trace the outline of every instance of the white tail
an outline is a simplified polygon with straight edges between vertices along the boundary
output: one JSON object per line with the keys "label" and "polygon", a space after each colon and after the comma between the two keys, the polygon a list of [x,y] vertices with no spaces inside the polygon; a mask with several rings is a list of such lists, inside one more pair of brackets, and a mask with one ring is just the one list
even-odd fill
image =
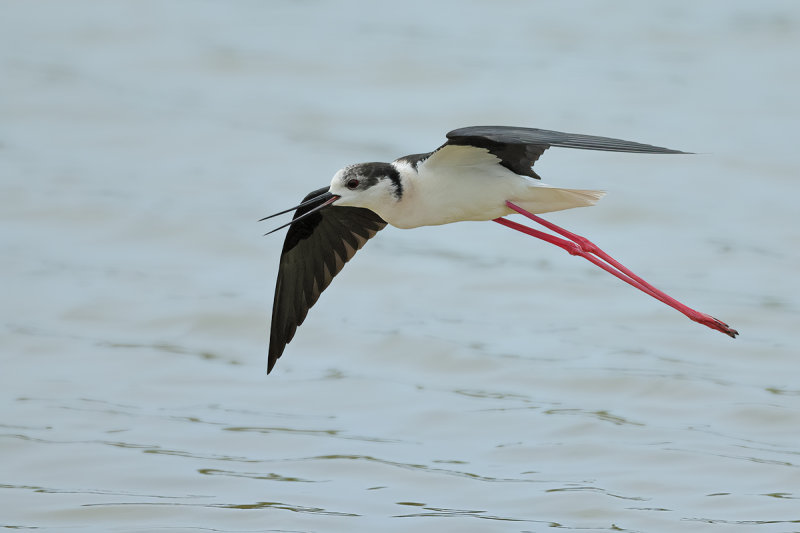
{"label": "white tail", "polygon": [[529,194],[524,198],[516,198],[511,201],[530,212],[536,214],[594,205],[605,195],[605,191],[593,190],[584,190],[560,188],[538,183],[529,188]]}

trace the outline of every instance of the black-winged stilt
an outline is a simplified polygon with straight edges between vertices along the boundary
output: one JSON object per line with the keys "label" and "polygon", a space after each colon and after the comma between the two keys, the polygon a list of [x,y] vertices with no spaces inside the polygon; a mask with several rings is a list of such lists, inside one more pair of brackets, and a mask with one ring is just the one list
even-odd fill
{"label": "black-winged stilt", "polygon": [[[281,255],[273,306],[268,361],[269,373],[311,308],[332,279],[365,243],[388,224],[404,229],[463,221],[493,221],[561,247],[571,254],[583,257],[622,280],[681,312],[692,320],[734,337],[739,333],[720,320],[690,308],[650,285],[589,241],[542,219],[534,214],[592,205],[604,195],[603,191],[556,188],[542,183],[531,167],[548,147],[557,147],[620,152],[664,154],[682,154],[686,152],[617,139],[529,128],[497,126],[477,126],[453,130],[447,134],[448,141],[432,152],[402,157],[390,163],[360,163],[343,168],[334,175],[331,184],[308,194],[299,205],[266,217],[262,221],[296,209],[293,220],[269,233],[289,225]],[[517,212],[557,233],[560,237],[528,227],[501,217]]]}

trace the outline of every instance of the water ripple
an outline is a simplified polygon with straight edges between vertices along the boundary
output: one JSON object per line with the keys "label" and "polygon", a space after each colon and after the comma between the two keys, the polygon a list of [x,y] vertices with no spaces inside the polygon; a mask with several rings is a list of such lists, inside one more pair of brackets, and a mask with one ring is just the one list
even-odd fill
{"label": "water ripple", "polygon": [[541,483],[546,482],[542,480],[513,478],[500,478],[490,477],[464,471],[441,468],[436,468],[421,464],[406,463],[382,459],[366,455],[328,455],[308,457],[299,460],[303,461],[310,460],[342,460],[363,461],[381,464],[410,470],[444,474],[452,476],[463,477],[475,480],[488,482]]}
{"label": "water ripple", "polygon": [[627,500],[642,501],[648,501],[649,498],[630,496],[625,496],[612,493],[602,488],[590,486],[577,486],[573,487],[567,487],[551,489],[544,491],[549,493],[562,492],[594,492],[615,498]]}
{"label": "water ripple", "polygon": [[702,522],[710,524],[748,525],[760,525],[783,524],[800,524],[800,519],[794,520],[729,520],[694,517],[692,518],[683,518],[682,521],[691,521]]}
{"label": "water ripple", "polygon": [[151,344],[118,342],[108,341],[99,341],[95,344],[100,347],[128,349],[139,349],[152,350],[167,353],[185,355],[190,355],[207,360],[221,360],[232,365],[238,365],[242,363],[235,359],[210,352],[201,350],[194,350],[170,343],[155,343]]}
{"label": "water ripple", "polygon": [[305,479],[294,477],[284,476],[274,473],[268,473],[268,474],[253,472],[239,472],[209,468],[197,469],[200,474],[212,476],[222,476],[244,478],[263,480],[290,482],[313,483],[319,483],[320,481]]}
{"label": "water ripple", "polygon": [[623,425],[644,426],[645,424],[638,422],[631,421],[623,417],[612,414],[605,410],[590,411],[574,408],[559,408],[555,409],[550,409],[543,411],[543,413],[553,415],[576,415],[592,417],[603,421],[610,422],[616,425]]}
{"label": "water ripple", "polygon": [[246,432],[253,432],[266,434],[275,433],[283,433],[299,435],[320,436],[339,438],[343,439],[382,443],[397,443],[402,441],[396,439],[392,439],[344,434],[341,430],[335,429],[320,430],[304,429],[298,429],[286,427],[259,427],[236,426],[223,428],[225,431]]}
{"label": "water ripple", "polygon": [[6,489],[25,490],[38,493],[53,494],[88,494],[110,496],[119,496],[149,498],[164,499],[184,499],[207,498],[211,496],[195,495],[170,496],[155,494],[139,493],[131,491],[116,491],[97,489],[69,488],[55,488],[40,486],[26,485],[0,484],[0,489]]}
{"label": "water ripple", "polygon": [[212,503],[206,504],[196,503],[170,503],[148,502],[112,502],[108,503],[97,503],[83,504],[82,507],[104,507],[127,506],[143,506],[154,507],[152,506],[197,507],[227,509],[252,510],[257,509],[278,509],[291,511],[299,513],[322,515],[335,516],[357,517],[362,515],[354,513],[335,511],[331,511],[323,508],[295,505],[282,502],[258,502],[238,504],[228,503]]}

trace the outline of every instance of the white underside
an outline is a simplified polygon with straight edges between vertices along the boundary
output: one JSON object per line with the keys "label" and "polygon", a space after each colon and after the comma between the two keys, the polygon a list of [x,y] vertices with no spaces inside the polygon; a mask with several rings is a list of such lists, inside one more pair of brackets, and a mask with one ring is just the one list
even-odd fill
{"label": "white underside", "polygon": [[473,147],[447,146],[419,166],[418,171],[405,163],[395,163],[403,182],[403,195],[400,201],[373,207],[383,219],[392,225],[403,229],[429,225],[438,225],[461,221],[485,221],[514,213],[504,204],[508,200],[532,213],[543,213],[593,205],[604,195],[604,191],[567,189],[550,186],[532,178],[518,175],[498,164],[498,159],[487,151]]}

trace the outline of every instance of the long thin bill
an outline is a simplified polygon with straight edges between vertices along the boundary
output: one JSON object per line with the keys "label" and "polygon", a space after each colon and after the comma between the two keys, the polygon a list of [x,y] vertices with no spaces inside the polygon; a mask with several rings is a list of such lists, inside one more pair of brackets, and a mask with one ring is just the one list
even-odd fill
{"label": "long thin bill", "polygon": [[318,196],[305,201],[298,205],[279,212],[265,217],[259,220],[259,222],[264,221],[277,216],[287,213],[314,203],[318,201],[330,193],[326,192]]}
{"label": "long thin bill", "polygon": [[302,203],[298,208],[307,206],[311,203],[321,201],[319,200],[325,199],[326,196],[330,196],[323,203],[299,216],[297,216],[289,222],[274,229],[264,234],[264,236],[268,235],[301,220],[318,211],[330,205],[341,197],[327,192],[321,195],[313,199]]}
{"label": "long thin bill", "polygon": [[521,214],[566,238],[564,239],[502,218],[494,219],[494,221],[508,227],[535,237],[560,247],[573,255],[579,255],[625,282],[657,299],[682,313],[692,320],[724,333],[734,338],[738,335],[737,331],[721,321],[709,315],[695,310],[676,300],[648,283],[606,253],[596,245],[584,237],[572,233],[525,210],[507,200],[506,205],[511,209]]}

